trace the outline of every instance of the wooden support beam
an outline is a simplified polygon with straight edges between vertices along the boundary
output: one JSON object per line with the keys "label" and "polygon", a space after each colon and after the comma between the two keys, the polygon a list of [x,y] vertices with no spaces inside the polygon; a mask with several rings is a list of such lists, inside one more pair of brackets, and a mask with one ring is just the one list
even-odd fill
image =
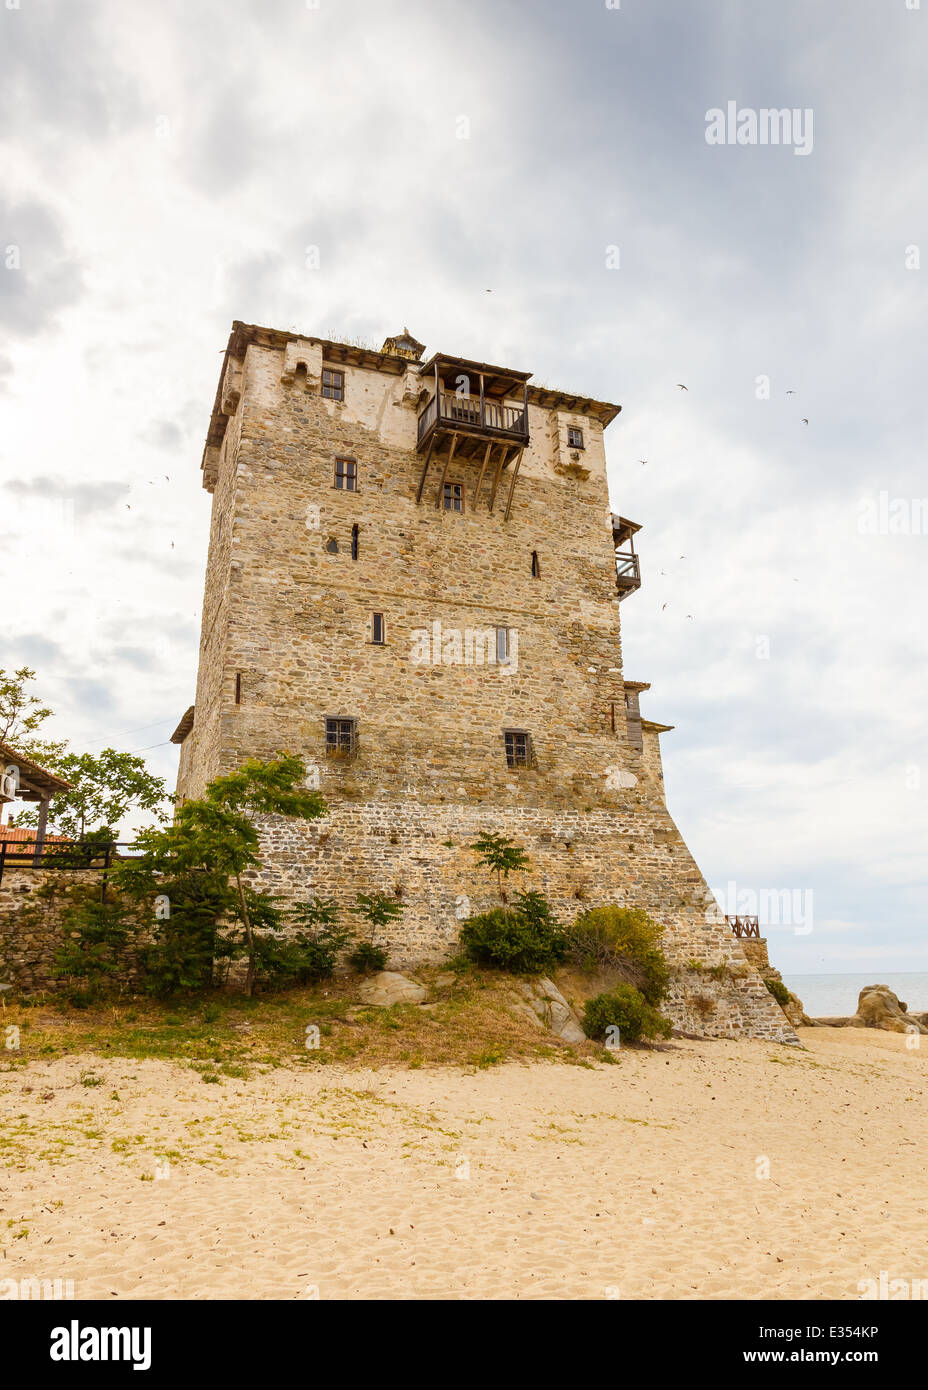
{"label": "wooden support beam", "polygon": [[417,492],[416,501],[417,505],[420,503],[426,478],[435,444],[436,435],[434,434],[430,442],[426,457]]}
{"label": "wooden support beam", "polygon": [[507,460],[508,451],[508,446],[504,445],[502,454],[495,474],[490,496],[488,510],[492,513],[494,505],[499,482],[503,468]]}
{"label": "wooden support beam", "polygon": [[516,459],[512,475],[507,501],[504,517],[504,521],[508,521],[510,514],[516,482],[523,455],[524,450],[520,450]]}
{"label": "wooden support beam", "polygon": [[50,799],[47,795],[40,800],[38,821],[35,844],[34,865],[38,866],[41,861],[42,850],[45,842]]}
{"label": "wooden support beam", "polygon": [[436,503],[436,508],[440,510],[442,503],[444,482],[447,475],[448,469],[454,455],[458,439],[458,435],[456,433],[452,435],[451,446],[447,455],[439,482]]}
{"label": "wooden support beam", "polygon": [[493,445],[491,441],[487,445],[479,475],[474,492],[472,506],[476,508],[478,497]]}

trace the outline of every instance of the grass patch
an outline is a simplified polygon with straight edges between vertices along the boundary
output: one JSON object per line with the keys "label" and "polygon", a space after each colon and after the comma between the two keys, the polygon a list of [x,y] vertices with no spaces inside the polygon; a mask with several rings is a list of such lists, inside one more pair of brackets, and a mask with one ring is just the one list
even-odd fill
{"label": "grass patch", "polygon": [[[388,1009],[358,1006],[356,977],[346,977],[253,998],[230,994],[163,1002],[136,997],[75,1009],[62,998],[46,996],[39,1003],[6,999],[4,1022],[21,1026],[21,1048],[16,1054],[0,1054],[0,1075],[36,1060],[72,1056],[170,1060],[216,1078],[242,1080],[268,1067],[316,1068],[333,1064],[370,1067],[489,1067],[508,1060],[550,1059],[574,1064],[616,1060],[594,1043],[570,1045],[534,1026],[513,1009],[512,978],[474,967],[455,970],[447,964],[409,972],[427,987],[433,1008],[403,1003]],[[90,1066],[81,1075],[81,1084],[92,1088],[100,1083]]]}

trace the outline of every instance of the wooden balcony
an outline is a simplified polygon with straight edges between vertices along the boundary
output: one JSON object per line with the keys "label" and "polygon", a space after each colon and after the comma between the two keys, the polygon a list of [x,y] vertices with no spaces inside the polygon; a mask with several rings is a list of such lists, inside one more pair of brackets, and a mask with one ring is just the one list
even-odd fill
{"label": "wooden balcony", "polygon": [[[417,450],[425,456],[416,496],[417,504],[422,502],[434,457],[437,485],[433,494],[435,508],[442,508],[444,483],[449,477],[461,490],[462,510],[474,511],[483,503],[492,514],[498,495],[505,493],[504,522],[509,519],[523,452],[529,442],[528,377],[532,375],[438,354],[420,368],[424,392],[430,392],[418,416]],[[500,486],[508,469],[507,487]]]}
{"label": "wooden balcony", "polygon": [[437,430],[449,431],[480,440],[506,442],[525,447],[529,440],[528,417],[526,404],[512,405],[439,390],[427,403],[418,418],[418,434],[417,447],[420,451],[428,445]]}
{"label": "wooden balcony", "polygon": [[420,368],[423,386],[430,394],[418,417],[417,450],[422,452],[441,445],[442,438],[453,436],[457,439],[456,451],[459,458],[480,456],[484,444],[495,443],[524,448],[529,442],[528,404],[528,381],[531,374],[492,366],[488,364],[437,354]]}
{"label": "wooden balcony", "polygon": [[641,587],[640,561],[634,547],[634,536],[641,528],[640,524],[612,514],[613,540],[615,549],[616,585],[619,601]]}

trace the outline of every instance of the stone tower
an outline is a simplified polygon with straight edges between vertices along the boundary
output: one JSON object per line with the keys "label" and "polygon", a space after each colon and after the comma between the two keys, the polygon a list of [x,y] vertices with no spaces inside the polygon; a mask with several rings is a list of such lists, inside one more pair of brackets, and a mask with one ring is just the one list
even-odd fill
{"label": "stone tower", "polygon": [[611,901],[644,908],[665,925],[667,953],[679,970],[669,1011],[692,1031],[794,1039],[788,1024],[734,939],[665,807],[659,742],[666,727],[640,716],[639,695],[648,685],[623,678],[618,604],[641,584],[633,523],[609,510],[603,435],[621,407],[531,384],[531,374],[438,353],[429,358],[407,330],[372,349],[235,322],[229,338],[203,456],[203,481],[213,500],[196,697],[173,737],[181,746],[178,795],[187,799],[246,758],[299,753],[331,809],[322,822],[262,824],[267,867],[261,885],[293,901],[317,894],[352,902],[357,891],[395,892],[407,908],[389,943],[396,964],[439,958],[454,948],[462,917],[493,902],[492,886],[467,846],[484,830],[510,835],[527,850],[533,865],[525,885],[543,890],[565,921],[583,907]]}

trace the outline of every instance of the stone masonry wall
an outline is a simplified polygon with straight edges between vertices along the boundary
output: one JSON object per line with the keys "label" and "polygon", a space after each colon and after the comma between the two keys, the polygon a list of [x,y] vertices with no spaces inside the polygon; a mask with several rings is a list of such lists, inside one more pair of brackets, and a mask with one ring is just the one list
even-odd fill
{"label": "stone masonry wall", "polygon": [[[744,1033],[792,1043],[796,1037],[740,948],[669,816],[637,807],[623,812],[567,810],[552,814],[528,808],[509,809],[387,801],[341,804],[324,819],[308,823],[268,817],[260,822],[265,868],[254,880],[257,887],[276,893],[289,904],[315,896],[336,898],[347,921],[356,892],[385,892],[404,905],[404,915],[377,939],[390,948],[392,963],[403,968],[456,953],[458,932],[465,916],[499,905],[495,882],[478,864],[470,845],[483,830],[509,834],[530,854],[531,871],[513,876],[506,888],[511,897],[522,887],[540,889],[566,924],[588,907],[608,903],[644,908],[666,928],[663,945],[676,974],[667,1009],[677,1026],[701,1035],[728,1036]],[[721,981],[706,972],[725,966]]]}
{"label": "stone masonry wall", "polygon": [[[16,990],[26,994],[61,989],[63,980],[54,973],[55,957],[66,943],[66,935],[61,921],[61,902],[37,897],[39,889],[51,882],[61,882],[62,875],[53,871],[28,868],[6,868],[0,883],[0,984],[12,984]],[[113,978],[115,984],[131,987],[138,975],[136,964],[128,952],[123,972]],[[67,875],[69,880],[99,883],[99,874],[92,872]]]}

